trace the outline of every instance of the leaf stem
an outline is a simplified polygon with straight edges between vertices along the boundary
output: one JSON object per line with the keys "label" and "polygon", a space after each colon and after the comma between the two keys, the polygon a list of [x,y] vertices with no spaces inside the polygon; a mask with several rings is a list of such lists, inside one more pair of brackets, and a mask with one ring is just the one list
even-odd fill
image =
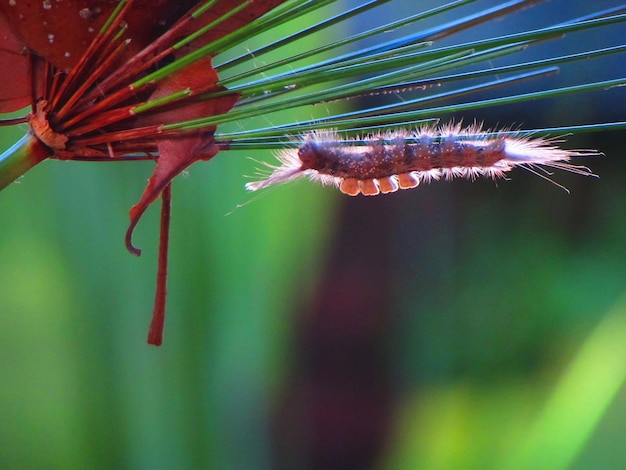
{"label": "leaf stem", "polygon": [[0,155],[0,190],[11,184],[21,176],[39,163],[50,156],[45,146],[32,134],[28,133],[12,146]]}

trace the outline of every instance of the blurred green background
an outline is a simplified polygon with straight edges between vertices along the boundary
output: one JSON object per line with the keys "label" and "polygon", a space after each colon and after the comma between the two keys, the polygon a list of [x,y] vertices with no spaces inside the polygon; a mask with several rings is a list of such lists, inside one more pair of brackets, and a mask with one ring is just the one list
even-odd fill
{"label": "blurred green background", "polygon": [[[168,310],[164,345],[158,349],[145,344],[153,300],[158,236],[158,208],[152,208],[137,228],[135,242],[144,252],[140,259],[126,253],[123,242],[130,207],[137,201],[153,166],[148,162],[111,164],[48,161],[0,193],[0,467],[10,469],[51,468],[172,468],[261,469],[265,468],[600,469],[626,468],[626,248],[626,195],[623,132],[577,137],[572,146],[601,149],[607,156],[586,161],[600,179],[558,173],[553,177],[572,191],[568,194],[522,170],[514,171],[511,181],[443,182],[378,198],[349,198],[305,182],[250,196],[242,187],[260,161],[271,161],[270,153],[226,151],[210,163],[196,165],[174,183]],[[564,99],[539,117],[533,106],[481,117],[496,122],[525,122],[528,126],[568,124],[572,102]],[[599,106],[579,122],[618,119],[623,113],[623,91],[611,90],[605,100],[622,100],[613,110]],[[3,150],[20,137],[25,129],[1,129]],[[581,111],[591,101],[578,101]]]}

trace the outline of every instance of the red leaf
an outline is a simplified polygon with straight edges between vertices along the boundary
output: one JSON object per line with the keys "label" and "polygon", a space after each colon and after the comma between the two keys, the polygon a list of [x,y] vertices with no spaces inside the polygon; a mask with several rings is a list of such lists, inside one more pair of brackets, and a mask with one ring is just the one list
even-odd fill
{"label": "red leaf", "polygon": [[28,57],[24,52],[24,48],[21,41],[17,37],[12,30],[6,17],[0,11],[0,70],[2,70],[0,85],[0,113],[12,112],[20,109],[30,104],[31,98]]}
{"label": "red leaf", "polygon": [[[213,139],[214,128],[205,130],[195,131],[160,140],[158,144],[159,156],[156,167],[143,194],[141,199],[130,211],[130,224],[126,237],[127,248],[134,254],[139,255],[141,251],[131,245],[132,232],[140,217],[151,203],[155,201],[163,189],[175,176],[179,174],[195,161],[211,159],[219,150]],[[182,73],[175,74],[165,79],[151,98],[156,99],[182,89],[189,88],[193,91],[206,91],[223,89],[216,86],[217,75],[211,65],[211,59],[207,58],[190,66]],[[237,95],[233,94],[216,99],[204,101],[187,106],[182,109],[177,109],[150,116],[150,121],[161,123],[168,122],[174,122],[225,113],[233,106],[237,99]]]}
{"label": "red leaf", "polygon": [[[117,2],[85,0],[71,1],[45,0],[29,1],[1,2],[0,8],[6,15],[18,36],[23,39],[26,46],[61,70],[68,70],[74,66],[96,34],[114,10]],[[133,1],[124,19],[128,26],[128,31],[133,40],[127,52],[128,56],[133,55],[150,42],[168,26],[197,2],[191,1],[151,0]]]}
{"label": "red leaf", "polygon": [[[219,150],[213,140],[214,127],[201,131],[196,131],[172,138],[159,140],[159,158],[155,170],[141,199],[130,211],[130,224],[126,236],[126,244],[129,251],[137,256],[142,252],[132,245],[132,233],[140,218],[149,205],[153,203],[168,183],[195,161],[211,159]],[[187,67],[183,70],[163,80],[150,98],[156,99],[187,88],[196,93],[223,89],[216,85],[219,79],[211,64],[210,56]],[[157,114],[150,117],[148,124],[177,122],[226,113],[237,102],[237,95],[233,94],[216,99],[193,104],[184,108]],[[183,55],[240,27],[261,16],[284,0],[262,0],[251,4],[246,8],[206,34],[195,40],[177,55]],[[216,6],[209,11],[210,15],[201,16],[202,24],[212,21],[235,7],[229,2],[219,2]],[[199,24],[195,23],[187,28],[189,33],[198,28]]]}

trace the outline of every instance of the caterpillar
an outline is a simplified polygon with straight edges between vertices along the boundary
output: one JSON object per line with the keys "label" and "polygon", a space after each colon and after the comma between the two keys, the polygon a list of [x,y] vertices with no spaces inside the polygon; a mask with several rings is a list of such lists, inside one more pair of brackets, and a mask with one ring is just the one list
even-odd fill
{"label": "caterpillar", "polygon": [[521,167],[567,190],[549,178],[549,168],[564,170],[587,176],[596,176],[586,167],[569,164],[570,157],[600,155],[594,150],[568,150],[557,147],[558,140],[530,136],[517,132],[482,130],[482,125],[476,124],[463,128],[459,122],[438,127],[423,127],[412,131],[401,130],[359,138],[344,139],[334,130],[318,130],[304,133],[299,140],[298,147],[283,150],[277,154],[279,165],[268,165],[272,172],[264,180],[246,183],[246,189],[254,191],[303,177],[318,181],[324,185],[335,185],[343,193],[351,196],[383,194],[416,187],[422,182],[444,179],[464,178],[473,179],[483,176],[495,179],[504,177],[506,173],[516,167]]}

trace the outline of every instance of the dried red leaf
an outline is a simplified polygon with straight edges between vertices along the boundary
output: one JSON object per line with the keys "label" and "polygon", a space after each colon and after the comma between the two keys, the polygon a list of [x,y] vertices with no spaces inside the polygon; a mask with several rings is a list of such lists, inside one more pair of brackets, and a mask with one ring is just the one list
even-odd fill
{"label": "dried red leaf", "polygon": [[[85,0],[71,1],[40,0],[29,2],[24,1],[2,2],[0,8],[6,15],[14,30],[28,48],[54,65],[59,69],[67,71],[74,66],[96,34],[115,9],[117,2]],[[191,1],[151,0],[135,0],[124,18],[133,41],[127,52],[129,58],[150,42],[197,2]]]}
{"label": "dried red leaf", "polygon": [[27,55],[23,53],[24,48],[21,42],[15,34],[10,26],[8,19],[0,11],[0,70],[2,70],[0,82],[0,113],[12,112],[20,109],[30,104],[31,100],[31,91],[29,75],[29,64]]}
{"label": "dried red leaf", "polygon": [[[1,2],[0,9],[6,19],[4,24],[0,23],[0,31],[5,35],[9,32],[22,40],[18,42],[20,51],[23,45],[61,70],[68,70],[74,66],[96,34],[114,10],[117,3],[109,0],[76,0],[71,2],[52,0]],[[126,53],[126,57],[131,57],[165,31],[185,13],[195,6],[203,3],[196,0],[134,0],[124,17],[132,42]],[[194,41],[195,46],[208,43],[238,29],[264,14],[286,0],[257,0],[240,12],[217,26]],[[197,19],[181,30],[181,36],[195,31],[201,26],[210,23],[243,2],[234,2],[230,0],[222,0]]]}
{"label": "dried red leaf", "polygon": [[[175,177],[197,160],[210,160],[219,150],[213,139],[214,127],[205,130],[191,132],[170,138],[161,139],[158,144],[159,156],[155,170],[141,199],[130,211],[131,222],[126,235],[126,245],[131,253],[139,255],[141,251],[132,245],[132,233],[141,216],[150,204],[155,201],[165,186]],[[188,88],[194,93],[223,90],[216,85],[219,79],[211,64],[211,57],[207,57],[162,81],[150,98],[155,99]],[[177,122],[226,113],[237,102],[237,95],[233,94],[216,99],[192,104],[184,108],[166,112],[151,116],[148,122],[152,124]],[[221,37],[259,17],[283,1],[267,0],[256,2],[207,33],[192,42],[178,53],[179,56]],[[229,2],[219,2],[216,6],[200,18],[201,24],[206,24],[228,12],[234,6]],[[197,21],[181,30],[181,35],[188,34],[199,28]]]}
{"label": "dried red leaf", "polygon": [[[213,139],[214,128],[192,131],[158,140],[159,157],[156,167],[143,194],[141,199],[130,211],[130,224],[126,237],[127,248],[134,254],[139,255],[140,251],[131,244],[132,232],[139,219],[150,204],[156,200],[162,190],[174,177],[182,172],[191,164],[199,160],[208,160],[215,156],[219,150]],[[216,85],[218,77],[211,65],[211,59],[207,58],[192,65],[182,73],[175,74],[163,81],[151,98],[156,99],[182,89],[188,88],[194,91],[216,91],[224,89]],[[233,106],[238,96],[234,94],[214,99],[191,104],[183,108],[164,112],[149,117],[148,123],[159,123],[176,122],[225,113]]]}

